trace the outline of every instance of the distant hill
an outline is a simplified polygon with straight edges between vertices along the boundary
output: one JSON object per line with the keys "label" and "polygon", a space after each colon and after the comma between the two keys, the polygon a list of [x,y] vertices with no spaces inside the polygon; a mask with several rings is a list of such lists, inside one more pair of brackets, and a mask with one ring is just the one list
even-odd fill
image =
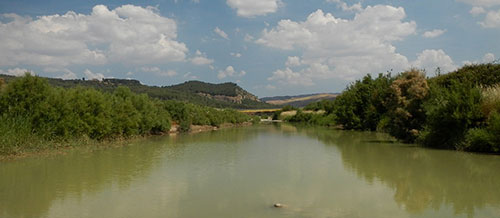
{"label": "distant hill", "polygon": [[[185,101],[201,105],[222,108],[248,109],[265,108],[272,108],[276,106],[260,101],[256,96],[248,92],[234,83],[211,84],[199,81],[189,81],[181,84],[163,87],[143,85],[138,80],[118,79],[103,79],[102,81],[94,80],[65,80],[54,78],[46,78],[51,85],[67,88],[78,86],[88,87],[92,87],[97,89],[111,92],[119,86],[126,86],[136,93],[143,93],[147,94],[151,97],[166,100],[174,100]],[[0,74],[0,78],[3,78],[7,83],[17,77]]]}
{"label": "distant hill", "polygon": [[334,93],[322,93],[318,94],[311,94],[292,96],[281,96],[269,97],[261,98],[260,100],[267,103],[280,106],[284,106],[288,105],[296,107],[303,107],[313,102],[315,102],[323,100],[331,100],[335,99],[338,94]]}

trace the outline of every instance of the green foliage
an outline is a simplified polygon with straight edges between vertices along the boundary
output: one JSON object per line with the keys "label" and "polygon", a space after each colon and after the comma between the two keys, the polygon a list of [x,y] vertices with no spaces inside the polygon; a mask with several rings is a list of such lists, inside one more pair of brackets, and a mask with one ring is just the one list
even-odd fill
{"label": "green foliage", "polygon": [[335,119],[335,114],[327,114],[329,115],[319,113],[309,112],[305,112],[299,109],[295,115],[285,118],[285,121],[289,122],[298,123],[303,123],[312,125],[331,126],[335,125],[336,124]]}
{"label": "green foliage", "polygon": [[465,137],[464,150],[470,151],[485,152],[493,152],[497,153],[500,152],[500,113],[494,112],[488,121],[487,127],[470,129]]}
{"label": "green foliage", "polygon": [[237,84],[233,83],[212,84],[199,81],[188,81],[181,84],[170,86],[170,88],[181,91],[185,92],[194,93],[204,93],[214,95],[236,96],[239,94],[238,91],[241,91]]}
{"label": "green foliage", "polygon": [[500,112],[500,84],[496,84],[498,85],[483,88],[482,93],[482,98],[483,96],[481,107],[481,109],[483,113],[486,117],[490,117],[490,115],[494,112]]}
{"label": "green foliage", "polygon": [[323,100],[315,102],[314,102],[307,105],[302,109],[307,110],[318,111],[322,110],[329,114],[333,113],[334,111],[335,106],[334,105],[334,101],[332,100]]}
{"label": "green foliage", "polygon": [[481,111],[481,92],[479,88],[474,86],[469,83],[461,83],[457,81],[450,81],[449,87],[444,87],[437,85],[431,86],[431,94],[430,98],[424,105],[427,117],[424,130],[419,139],[423,144],[430,147],[454,149],[462,149],[462,143],[465,135],[469,129],[480,127],[484,120],[484,116]]}
{"label": "green foliage", "polygon": [[390,93],[385,100],[385,104],[388,110],[384,116],[386,120],[379,122],[378,128],[386,129],[388,133],[397,138],[406,142],[413,142],[418,137],[423,125],[425,121],[425,112],[422,105],[429,95],[429,88],[424,72],[414,69],[401,73],[394,81],[393,81],[389,88]]}
{"label": "green foliage", "polygon": [[287,105],[283,107],[282,108],[281,110],[282,112],[289,111],[297,110],[297,108],[293,106],[289,105]]}
{"label": "green foliage", "polygon": [[134,135],[156,134],[165,132],[170,129],[172,118],[179,124],[181,130],[188,131],[191,125],[208,125],[219,126],[223,123],[232,123],[236,124],[250,121],[254,118],[232,109],[218,109],[177,101],[163,101],[151,98],[145,94],[136,94],[127,87],[123,86],[116,87],[112,93],[79,86],[67,89],[49,86],[48,80],[28,74],[23,77],[13,80],[0,89],[0,154],[12,154],[24,148],[37,147],[72,139],[87,138],[98,140],[115,137],[126,137]]}
{"label": "green foliage", "polygon": [[[233,83],[213,84],[196,81],[192,81],[177,85],[160,87],[143,85],[138,80],[114,79],[103,79],[103,81],[93,80],[67,80],[47,78],[50,85],[66,88],[73,88],[79,86],[96,89],[102,91],[111,93],[120,86],[127,86],[132,92],[140,94],[146,94],[150,97],[162,100],[174,100],[188,102],[200,105],[221,108],[239,108],[243,109],[262,108],[274,108],[275,106],[263,102],[257,101],[256,97],[252,95],[237,85]],[[208,94],[213,96],[218,95],[233,97],[239,95],[246,97],[240,102],[235,102],[203,95]],[[0,75],[0,78],[4,79],[7,84],[16,79],[16,77],[4,75]]]}
{"label": "green foliage", "polygon": [[487,64],[479,64],[467,65],[457,70],[457,71],[435,77],[430,79],[430,83],[436,83],[442,86],[447,86],[451,85],[451,81],[455,81],[461,83],[467,83],[476,86],[480,85],[485,86],[491,86],[500,83],[500,64],[489,63]]}
{"label": "green foliage", "polygon": [[328,115],[330,111],[334,111],[338,123],[342,125],[347,129],[370,130],[376,130],[380,120],[387,110],[384,101],[390,93],[388,88],[393,80],[389,74],[385,75],[380,74],[375,80],[369,74],[362,79],[357,81],[351,85],[340,95],[335,99],[333,109],[328,106],[326,109]]}

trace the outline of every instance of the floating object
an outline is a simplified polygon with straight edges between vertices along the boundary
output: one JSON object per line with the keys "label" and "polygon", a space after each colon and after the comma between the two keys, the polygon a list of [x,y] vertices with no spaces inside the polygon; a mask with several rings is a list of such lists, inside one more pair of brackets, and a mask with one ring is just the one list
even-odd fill
{"label": "floating object", "polygon": [[273,206],[277,208],[281,208],[285,206],[284,205],[279,203],[275,203]]}

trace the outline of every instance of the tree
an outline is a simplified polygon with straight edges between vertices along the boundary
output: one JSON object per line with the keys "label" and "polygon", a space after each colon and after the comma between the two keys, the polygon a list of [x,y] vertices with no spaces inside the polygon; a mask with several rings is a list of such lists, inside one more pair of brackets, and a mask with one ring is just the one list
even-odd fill
{"label": "tree", "polygon": [[386,117],[387,121],[384,122],[384,128],[393,136],[406,142],[413,142],[417,138],[422,127],[425,121],[425,113],[422,104],[427,98],[429,94],[429,88],[424,72],[416,69],[412,69],[404,72],[395,79],[390,86],[390,94],[385,106],[388,110]]}

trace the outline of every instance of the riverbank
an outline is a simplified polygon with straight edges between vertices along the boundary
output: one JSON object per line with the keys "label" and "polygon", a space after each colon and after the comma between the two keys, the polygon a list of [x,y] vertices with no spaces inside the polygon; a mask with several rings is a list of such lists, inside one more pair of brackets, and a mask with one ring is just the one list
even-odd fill
{"label": "riverbank", "polygon": [[[385,132],[404,143],[415,143],[429,148],[448,149],[463,151],[500,154],[500,64],[496,63],[490,64],[467,65],[451,73],[430,77],[426,76],[425,71],[414,69],[406,71],[394,76],[390,74],[381,74],[375,78],[369,75],[352,83],[333,101],[322,101],[306,106],[303,111],[298,110],[296,114],[283,120],[314,125],[340,125],[346,130],[376,131]],[[305,113],[305,110],[326,111],[322,114]],[[276,117],[281,117],[278,110]]]}
{"label": "riverbank", "polygon": [[[0,84],[0,156],[21,155],[25,153],[36,153],[59,148],[82,146],[93,144],[153,135],[161,135],[178,131],[185,132],[189,131],[194,132],[214,130],[220,127],[232,126],[224,123],[240,124],[252,121],[257,122],[257,117],[248,115],[232,109],[213,108],[182,101],[156,99],[143,94],[134,93],[126,87],[120,86],[110,92],[101,91],[90,88],[78,87],[65,89],[51,86],[45,79],[27,74],[6,84]],[[178,126],[171,128],[172,124],[177,122]]]}
{"label": "riverbank", "polygon": [[147,139],[151,137],[163,135],[194,134],[204,132],[221,130],[221,129],[245,127],[253,125],[253,122],[245,122],[237,124],[229,123],[224,123],[219,126],[201,125],[191,125],[187,132],[180,131],[179,124],[173,123],[169,131],[156,134],[139,135],[124,137],[118,137],[102,140],[97,140],[86,137],[62,141],[46,141],[40,140],[36,142],[39,145],[22,148],[11,154],[0,154],[0,161],[5,161],[14,160],[31,157],[40,157],[58,155],[64,155],[74,149],[82,149],[91,152],[97,149],[120,147],[125,146],[138,141]]}

